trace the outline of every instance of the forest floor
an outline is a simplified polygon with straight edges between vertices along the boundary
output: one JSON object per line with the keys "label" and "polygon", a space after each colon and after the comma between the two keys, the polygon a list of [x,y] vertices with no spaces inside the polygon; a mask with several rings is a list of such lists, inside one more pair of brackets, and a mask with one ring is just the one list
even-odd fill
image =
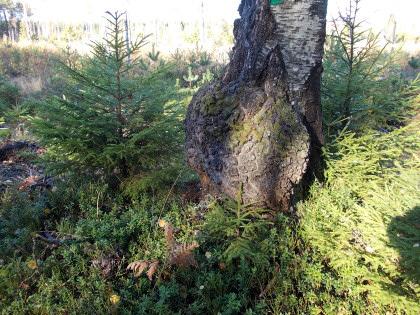
{"label": "forest floor", "polygon": [[33,163],[34,159],[35,158],[42,154],[42,149],[35,143],[27,141],[22,141],[9,140],[0,142],[0,192],[12,186],[16,186],[20,189],[25,189],[25,188],[37,185],[46,185],[47,179],[44,175],[42,169]]}

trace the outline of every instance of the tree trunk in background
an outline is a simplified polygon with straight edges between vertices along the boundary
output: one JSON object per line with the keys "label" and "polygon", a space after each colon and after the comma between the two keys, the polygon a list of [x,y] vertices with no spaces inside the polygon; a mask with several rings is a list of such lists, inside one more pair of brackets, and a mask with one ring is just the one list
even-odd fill
{"label": "tree trunk in background", "polygon": [[186,148],[189,163],[199,174],[203,188],[214,194],[226,194],[233,198],[243,189],[242,201],[285,211],[290,209],[294,196],[308,174],[312,172],[319,159],[320,149],[323,142],[320,102],[320,82],[326,19],[327,0],[270,0],[250,0],[242,0],[239,9],[241,18],[235,21],[234,29],[235,43],[229,64],[222,78],[209,86],[202,88],[194,97],[189,107],[185,124],[187,136]]}
{"label": "tree trunk in background", "polygon": [[4,27],[5,28],[4,31],[3,35],[9,36],[9,22],[7,18],[6,11],[5,7],[4,9],[3,7],[2,11]]}

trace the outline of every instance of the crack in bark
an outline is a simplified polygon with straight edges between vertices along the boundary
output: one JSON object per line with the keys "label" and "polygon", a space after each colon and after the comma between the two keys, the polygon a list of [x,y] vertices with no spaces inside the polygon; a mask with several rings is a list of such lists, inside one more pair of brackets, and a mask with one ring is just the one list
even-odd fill
{"label": "crack in bark", "polygon": [[245,203],[253,203],[288,211],[294,195],[295,187],[299,185],[310,167],[315,152],[322,142],[321,118],[319,89],[321,72],[322,48],[325,36],[326,0],[287,0],[281,5],[271,7],[268,0],[242,0],[239,9],[242,19],[235,21],[234,32],[236,43],[231,55],[231,60],[223,78],[200,90],[193,99],[189,107],[185,124],[187,136],[187,152],[189,164],[198,172],[204,188],[213,193],[224,193],[234,198],[242,185]]}

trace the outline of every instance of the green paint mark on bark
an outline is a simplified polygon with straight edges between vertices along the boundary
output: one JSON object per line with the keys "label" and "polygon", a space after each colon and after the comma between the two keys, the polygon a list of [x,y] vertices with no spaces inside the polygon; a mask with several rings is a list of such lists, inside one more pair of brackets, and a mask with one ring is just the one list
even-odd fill
{"label": "green paint mark on bark", "polygon": [[284,2],[284,0],[269,0],[271,1],[270,4],[273,5],[277,5],[285,3]]}

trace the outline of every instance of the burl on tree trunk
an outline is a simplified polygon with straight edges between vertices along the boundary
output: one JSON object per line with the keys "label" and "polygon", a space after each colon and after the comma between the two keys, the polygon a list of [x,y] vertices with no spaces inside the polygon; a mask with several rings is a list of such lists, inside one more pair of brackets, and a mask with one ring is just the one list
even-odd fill
{"label": "burl on tree trunk", "polygon": [[233,198],[243,189],[243,201],[285,211],[289,210],[296,192],[305,177],[319,158],[320,148],[323,142],[320,102],[320,82],[326,19],[327,0],[242,0],[239,9],[241,18],[235,21],[234,29],[235,43],[229,64],[222,78],[197,92],[189,107],[185,124],[187,136],[186,148],[189,163],[199,174],[203,188],[214,194],[225,194]]}

